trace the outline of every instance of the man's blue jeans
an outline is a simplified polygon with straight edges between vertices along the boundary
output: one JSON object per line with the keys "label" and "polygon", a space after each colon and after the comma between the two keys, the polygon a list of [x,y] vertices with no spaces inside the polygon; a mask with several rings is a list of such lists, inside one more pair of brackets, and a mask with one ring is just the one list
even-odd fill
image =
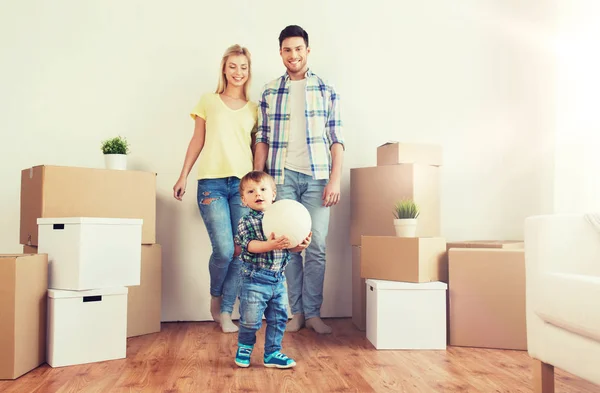
{"label": "man's blue jeans", "polygon": [[247,213],[248,209],[242,206],[238,187],[240,180],[236,177],[214,179],[202,179],[198,180],[197,198],[198,206],[212,245],[212,253],[209,260],[210,286],[210,294],[217,297],[222,295],[221,312],[232,313],[235,302],[238,296],[240,283],[239,272],[241,262],[238,257],[234,258],[234,237],[236,233],[239,220]]}
{"label": "man's blue jeans", "polygon": [[245,345],[252,346],[256,343],[256,333],[261,327],[263,313],[267,324],[265,338],[265,355],[281,350],[281,345],[288,318],[287,309],[288,299],[285,287],[285,277],[282,272],[271,271],[264,269],[253,270],[250,266],[243,264],[241,270],[242,280],[240,298],[240,320],[238,338],[238,342]]}
{"label": "man's blue jeans", "polygon": [[303,204],[309,211],[312,221],[312,238],[311,243],[305,251],[305,257],[304,266],[301,253],[292,253],[285,272],[287,278],[290,307],[293,314],[303,313],[306,319],[314,317],[320,317],[320,310],[323,300],[323,287],[326,257],[326,238],[328,233],[330,209],[323,206],[322,194],[329,180],[315,180],[310,176],[297,172],[285,169],[284,176],[284,184],[277,185],[277,200],[284,199],[293,199]]}

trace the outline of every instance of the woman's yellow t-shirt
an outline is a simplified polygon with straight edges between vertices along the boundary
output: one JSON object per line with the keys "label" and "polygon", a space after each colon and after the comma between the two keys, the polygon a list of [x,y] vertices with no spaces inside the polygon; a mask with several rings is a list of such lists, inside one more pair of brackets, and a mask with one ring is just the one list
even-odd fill
{"label": "woman's yellow t-shirt", "polygon": [[190,114],[194,121],[197,115],[206,121],[205,142],[198,159],[198,179],[234,177],[241,178],[253,169],[253,159],[251,147],[252,135],[256,131],[257,117],[257,104],[249,101],[244,107],[236,110],[229,108],[223,101],[218,93],[208,93],[203,95]]}

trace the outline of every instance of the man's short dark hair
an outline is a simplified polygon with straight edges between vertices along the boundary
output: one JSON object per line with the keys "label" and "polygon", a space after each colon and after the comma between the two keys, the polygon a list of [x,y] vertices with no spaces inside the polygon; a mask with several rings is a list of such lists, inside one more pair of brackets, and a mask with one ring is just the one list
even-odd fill
{"label": "man's short dark hair", "polygon": [[309,39],[308,34],[302,27],[295,25],[289,25],[282,30],[279,36],[279,46],[281,50],[282,43],[286,38],[293,37],[303,37],[304,41],[307,48],[309,45]]}

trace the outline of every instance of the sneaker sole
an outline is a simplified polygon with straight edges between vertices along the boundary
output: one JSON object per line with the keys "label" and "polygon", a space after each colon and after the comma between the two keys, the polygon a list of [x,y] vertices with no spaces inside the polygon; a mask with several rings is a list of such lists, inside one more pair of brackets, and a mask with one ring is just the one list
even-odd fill
{"label": "sneaker sole", "polygon": [[295,367],[296,365],[296,363],[294,362],[288,365],[267,364],[264,364],[265,367],[270,368],[286,369]]}
{"label": "sneaker sole", "polygon": [[241,363],[237,361],[235,361],[235,364],[240,367],[245,368],[247,368],[251,365],[249,364]]}

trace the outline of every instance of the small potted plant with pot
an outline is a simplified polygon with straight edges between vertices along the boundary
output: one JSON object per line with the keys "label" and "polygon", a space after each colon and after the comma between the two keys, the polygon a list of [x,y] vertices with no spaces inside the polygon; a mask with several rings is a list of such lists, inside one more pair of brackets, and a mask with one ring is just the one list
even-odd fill
{"label": "small potted plant with pot", "polygon": [[404,199],[397,202],[394,207],[394,225],[397,237],[415,237],[417,225],[417,219],[420,213],[419,208],[412,199]]}
{"label": "small potted plant with pot", "polygon": [[127,170],[127,155],[130,151],[128,142],[125,137],[118,136],[116,137],[102,141],[101,148],[105,158],[105,163],[106,169]]}

